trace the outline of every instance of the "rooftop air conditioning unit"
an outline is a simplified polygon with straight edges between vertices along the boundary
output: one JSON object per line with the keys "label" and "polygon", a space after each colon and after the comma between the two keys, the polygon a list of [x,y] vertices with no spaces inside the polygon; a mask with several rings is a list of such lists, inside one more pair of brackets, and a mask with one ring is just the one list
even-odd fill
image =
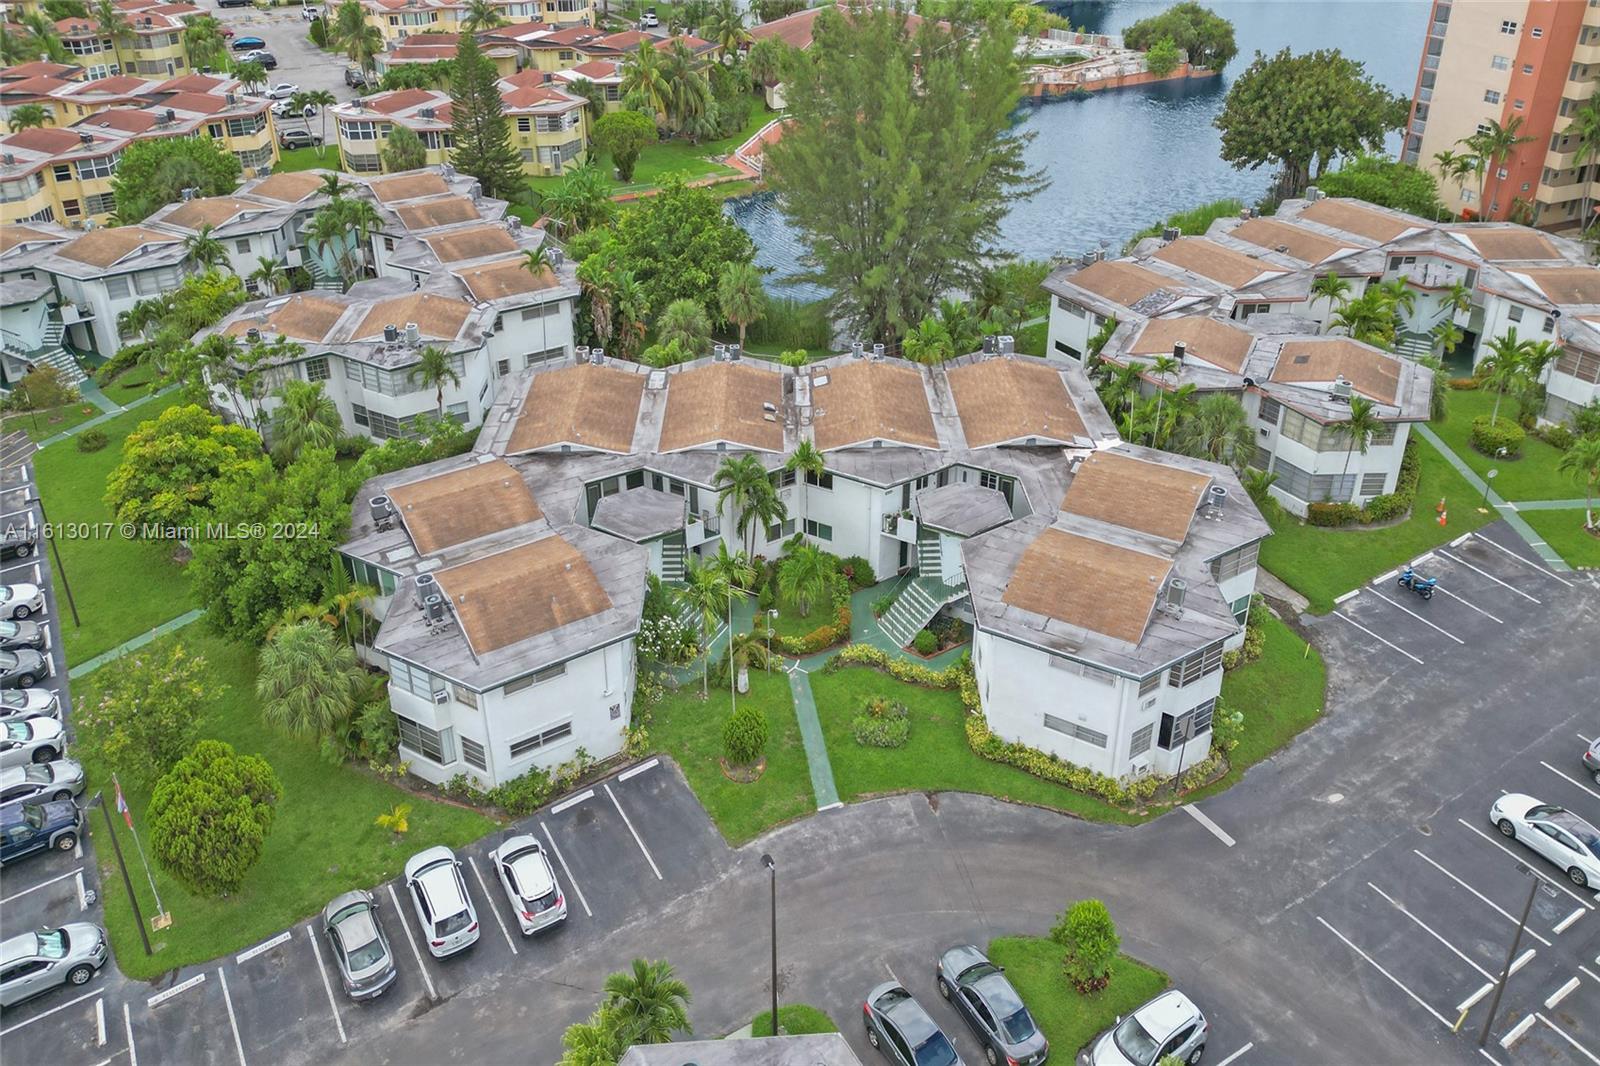
{"label": "rooftop air conditioning unit", "polygon": [[1178,239],[1181,235],[1181,229],[1169,226],[1163,228],[1161,237],[1163,241],[1169,243]]}
{"label": "rooftop air conditioning unit", "polygon": [[414,322],[408,322],[405,326],[405,342],[408,347],[416,348],[420,346],[421,340],[420,330],[418,324]]}
{"label": "rooftop air conditioning unit", "polygon": [[997,350],[996,340],[994,334],[986,334],[982,337],[981,346],[981,350],[983,354],[990,355],[994,354]]}
{"label": "rooftop air conditioning unit", "polygon": [[1208,492],[1208,503],[1215,511],[1220,512],[1224,509],[1229,493],[1228,487],[1221,485],[1212,485]]}
{"label": "rooftop air conditioning unit", "polygon": [[715,343],[713,346],[713,358],[715,362],[720,362],[724,361],[727,355],[728,345],[721,343]]}
{"label": "rooftop air conditioning unit", "polygon": [[444,597],[436,592],[423,597],[423,611],[426,622],[431,625],[444,621],[445,615],[445,604]]}
{"label": "rooftop air conditioning unit", "polygon": [[861,359],[865,357],[865,346],[863,341],[859,339],[853,339],[851,342],[851,352],[852,358]]}
{"label": "rooftop air conditioning unit", "polygon": [[383,336],[385,344],[393,344],[398,342],[399,336],[398,328],[393,324],[385,324],[383,331]]}
{"label": "rooftop air conditioning unit", "polygon": [[246,333],[246,341],[250,344],[255,344],[260,342],[261,338],[261,332],[259,328],[252,326],[247,328]]}
{"label": "rooftop air conditioning unit", "polygon": [[742,356],[742,347],[737,343],[730,343],[728,346],[728,357],[730,362],[739,362]]}
{"label": "rooftop air conditioning unit", "polygon": [[369,502],[370,514],[376,528],[382,530],[389,528],[395,510],[390,499],[387,495],[375,495]]}
{"label": "rooftop air conditioning unit", "polygon": [[564,252],[558,248],[550,248],[548,255],[548,259],[551,266],[557,268],[563,265],[565,260]]}
{"label": "rooftop air conditioning unit", "polygon": [[885,352],[885,346],[881,343],[874,343],[872,346],[872,353],[871,358],[874,360],[880,360],[884,358]]}
{"label": "rooftop air conditioning unit", "polygon": [[1331,398],[1349,403],[1352,392],[1351,383],[1341,375],[1336,377],[1331,389]]}
{"label": "rooftop air conditioning unit", "polygon": [[1186,342],[1180,340],[1174,342],[1172,356],[1181,366],[1184,362],[1186,354]]}
{"label": "rooftop air conditioning unit", "polygon": [[437,580],[432,574],[423,573],[418,575],[415,582],[416,588],[417,605],[421,607],[425,602],[428,596],[437,594]]}
{"label": "rooftop air conditioning unit", "polygon": [[1007,334],[998,335],[997,341],[998,351],[1002,356],[1009,356],[1014,354],[1015,350],[1015,339],[1013,335]]}
{"label": "rooftop air conditioning unit", "polygon": [[574,350],[576,363],[582,364],[589,362],[589,354],[590,348],[586,345],[577,345]]}
{"label": "rooftop air conditioning unit", "polygon": [[84,145],[92,145],[94,140],[92,133],[85,131],[79,131],[80,142]]}
{"label": "rooftop air conditioning unit", "polygon": [[1169,580],[1165,591],[1163,607],[1170,613],[1175,614],[1181,613],[1186,596],[1187,582],[1180,578],[1174,577]]}
{"label": "rooftop air conditioning unit", "polygon": [[605,349],[600,347],[593,347],[590,351],[590,360],[593,365],[603,365],[605,358]]}

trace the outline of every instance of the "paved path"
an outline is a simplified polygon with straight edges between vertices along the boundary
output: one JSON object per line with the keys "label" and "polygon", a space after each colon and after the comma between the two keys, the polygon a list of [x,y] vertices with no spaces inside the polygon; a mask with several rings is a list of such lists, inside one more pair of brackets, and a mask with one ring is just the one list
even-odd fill
{"label": "paved path", "polygon": [[1553,570],[1568,572],[1572,569],[1559,554],[1547,544],[1533,528],[1516,511],[1527,504],[1512,504],[1499,495],[1428,426],[1420,424],[1416,428],[1475,489],[1496,509],[1509,525],[1540,557]]}
{"label": "paved path", "polygon": [[76,679],[88,674],[111,661],[148,644],[159,637],[183,628],[201,617],[204,612],[200,609],[193,609],[129,640],[110,650],[69,668],[68,675],[70,679]]}
{"label": "paved path", "polygon": [[78,386],[81,398],[93,404],[103,412],[110,413],[119,413],[123,409],[108,397],[104,393],[92,380],[85,380]]}
{"label": "paved path", "polygon": [[1545,510],[1580,510],[1592,505],[1589,501],[1579,498],[1563,500],[1534,500],[1509,502],[1507,506],[1516,511]]}
{"label": "paved path", "polygon": [[841,805],[834,779],[823,733],[806,669],[796,664],[787,669],[797,720],[801,733],[817,808],[822,810]]}
{"label": "paved path", "polygon": [[86,382],[82,391],[84,398],[102,408],[105,413],[48,438],[38,444],[41,449],[50,445],[77,435],[164,395],[178,386],[172,385],[152,394],[140,397],[119,408],[95,386]]}

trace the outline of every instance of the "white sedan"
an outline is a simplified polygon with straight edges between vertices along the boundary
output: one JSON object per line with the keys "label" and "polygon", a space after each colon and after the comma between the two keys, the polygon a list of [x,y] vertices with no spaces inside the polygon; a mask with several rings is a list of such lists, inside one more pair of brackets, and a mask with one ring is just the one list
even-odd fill
{"label": "white sedan", "polygon": [[287,100],[300,91],[300,87],[296,84],[290,83],[279,83],[268,88],[264,94],[268,99],[279,100]]}
{"label": "white sedan", "polygon": [[44,606],[44,597],[38,586],[24,583],[9,585],[0,585],[0,619],[25,619],[43,610]]}
{"label": "white sedan", "polygon": [[307,118],[314,116],[318,110],[317,105],[308,103],[302,108],[297,111],[293,105],[293,100],[289,98],[277,100],[271,107],[272,114],[278,118],[284,118],[296,115]]}
{"label": "white sedan", "polygon": [[1508,794],[1499,798],[1490,808],[1490,820],[1504,836],[1521,841],[1562,869],[1571,882],[1581,888],[1600,884],[1600,831],[1580,817],[1559,806],[1540,803],[1537,799],[1523,794]]}
{"label": "white sedan", "polygon": [[519,835],[508,839],[491,853],[490,857],[516,916],[522,933],[528,935],[564,920],[567,915],[567,906],[547,856],[536,839],[527,835]]}

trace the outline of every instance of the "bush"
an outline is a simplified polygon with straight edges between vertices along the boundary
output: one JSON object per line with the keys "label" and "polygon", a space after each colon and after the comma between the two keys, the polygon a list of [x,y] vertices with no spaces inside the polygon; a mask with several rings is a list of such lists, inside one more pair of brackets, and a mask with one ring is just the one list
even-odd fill
{"label": "bush", "polygon": [[1559,450],[1564,451],[1570,448],[1576,439],[1572,430],[1564,425],[1550,425],[1536,431],[1536,435],[1546,443]]}
{"label": "bush", "polygon": [[1480,382],[1478,378],[1474,377],[1450,378],[1447,385],[1453,390],[1462,391],[1472,391],[1480,388]]}
{"label": "bush", "polygon": [[159,865],[189,890],[202,896],[221,897],[236,891],[259,859],[283,789],[268,763],[256,755],[238,755],[230,745],[219,741],[201,740],[156,783],[147,810],[152,851]]}
{"label": "bush", "polygon": [[1491,422],[1489,416],[1479,416],[1473,419],[1470,432],[1470,442],[1475,449],[1488,456],[1494,457],[1501,449],[1505,450],[1507,458],[1519,455],[1526,436],[1525,430],[1510,418],[1501,417]]}
{"label": "bush", "polygon": [[866,559],[860,556],[850,556],[842,559],[839,564],[840,571],[850,582],[855,589],[867,588],[877,583],[874,572]]}
{"label": "bush", "polygon": [[1412,507],[1420,477],[1420,461],[1414,441],[1408,441],[1402,460],[1394,492],[1372,498],[1363,508],[1349,503],[1313,503],[1309,505],[1306,520],[1309,525],[1325,527],[1338,527],[1357,523],[1368,524],[1390,520],[1406,514]]}
{"label": "bush", "polygon": [[485,797],[490,803],[503,809],[514,817],[523,817],[531,813],[546,802],[555,791],[549,773],[545,768],[534,766],[521,775],[490,790]]}
{"label": "bush", "polygon": [[1378,496],[1368,501],[1366,508],[1367,520],[1371,522],[1381,522],[1400,517],[1409,509],[1412,499],[1397,492]]}
{"label": "bush", "polygon": [[888,748],[903,747],[909,736],[909,724],[908,709],[904,704],[879,695],[870,695],[863,698],[861,712],[852,720],[852,731],[857,742],[865,746]]}
{"label": "bush", "polygon": [[762,613],[774,608],[776,604],[776,593],[773,581],[767,581],[761,585],[757,597],[757,606]]}
{"label": "bush", "polygon": [[1316,502],[1308,504],[1306,520],[1312,526],[1334,527],[1348,525],[1360,520],[1361,509],[1353,503],[1343,502]]}
{"label": "bush", "polygon": [[105,432],[97,428],[92,428],[78,435],[76,445],[78,451],[86,453],[95,452],[104,448],[108,442],[108,438]]}
{"label": "bush", "polygon": [[897,597],[895,593],[889,593],[873,601],[871,609],[872,613],[875,618],[880,618],[891,609]]}
{"label": "bush", "polygon": [[334,443],[335,459],[346,460],[359,458],[375,445],[370,438],[354,435],[342,435]]}
{"label": "bush", "polygon": [[319,48],[326,48],[328,43],[327,28],[324,19],[319,16],[311,21],[308,32],[311,42]]}
{"label": "bush", "polygon": [[923,629],[914,636],[913,647],[916,652],[924,656],[930,656],[938,650],[939,644],[938,638],[931,630]]}
{"label": "bush", "polygon": [[746,336],[751,344],[771,345],[786,349],[808,349],[826,352],[831,348],[833,329],[825,304],[821,302],[804,302],[789,298],[769,298],[765,314],[750,325]]}
{"label": "bush", "polygon": [[1050,938],[1066,950],[1063,966],[1066,975],[1080,993],[1085,994],[1103,989],[1109,983],[1111,966],[1119,951],[1120,941],[1109,912],[1103,902],[1093,899],[1078,901],[1066,910],[1051,929]]}
{"label": "bush", "polygon": [[725,724],[723,732],[723,755],[730,765],[745,766],[752,765],[760,759],[768,741],[768,724],[765,716],[754,703],[746,702],[738,707],[730,716]]}
{"label": "bush", "polygon": [[1150,46],[1146,54],[1146,64],[1149,72],[1159,77],[1165,76],[1177,68],[1181,59],[1178,47],[1171,37],[1164,37]]}
{"label": "bush", "polygon": [[840,574],[836,573],[830,583],[830,593],[834,609],[834,622],[821,626],[802,637],[780,637],[778,641],[779,649],[789,656],[802,656],[814,654],[848,639],[850,635],[852,620],[849,582]]}

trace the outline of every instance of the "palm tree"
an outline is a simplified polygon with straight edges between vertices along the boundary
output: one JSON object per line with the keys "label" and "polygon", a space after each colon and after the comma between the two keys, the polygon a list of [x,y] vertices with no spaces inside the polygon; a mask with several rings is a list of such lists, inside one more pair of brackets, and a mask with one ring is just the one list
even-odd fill
{"label": "palm tree", "polygon": [[333,21],[327,28],[330,43],[344,46],[347,41],[359,35],[367,24],[365,12],[360,0],[343,0],[335,10]]}
{"label": "palm tree", "polygon": [[1515,387],[1524,372],[1523,357],[1529,346],[1529,342],[1518,337],[1515,327],[1509,327],[1504,335],[1490,340],[1487,355],[1478,363],[1477,374],[1497,393],[1491,416],[1491,427],[1497,422],[1499,408],[1505,393]]}
{"label": "palm tree", "polygon": [[728,57],[736,55],[742,46],[750,41],[750,35],[744,24],[743,16],[733,0],[720,0],[703,29],[707,37],[719,47],[719,56]]}
{"label": "palm tree", "polygon": [[1359,297],[1348,302],[1330,318],[1330,328],[1343,329],[1348,337],[1386,349],[1393,346],[1395,322],[1395,312],[1387,294],[1380,286],[1370,288]]}
{"label": "palm tree", "polygon": [[323,175],[322,180],[323,184],[317,191],[321,194],[326,195],[331,200],[338,200],[352,188],[352,183],[344,181],[341,174],[336,172]]}
{"label": "palm tree", "polygon": [[288,273],[283,263],[269,256],[257,256],[257,269],[249,274],[246,280],[253,282],[268,296],[277,294],[288,281]]}
{"label": "palm tree", "polygon": [[1236,469],[1241,469],[1253,455],[1254,435],[1244,408],[1234,396],[1223,393],[1213,393],[1198,402],[1191,416],[1180,422],[1176,434],[1178,451],[1183,454],[1228,464]]}
{"label": "palm tree", "polygon": [[1465,313],[1471,310],[1473,290],[1465,282],[1457,281],[1451,283],[1443,293],[1441,297],[1441,306],[1449,309],[1451,317],[1457,314]]}
{"label": "palm tree", "polygon": [[491,0],[467,0],[465,7],[465,17],[461,21],[462,31],[469,33],[476,33],[483,30],[493,29],[507,24],[508,20],[501,11]]}
{"label": "palm tree", "polygon": [[745,551],[730,552],[725,542],[719,542],[717,555],[704,565],[718,574],[727,582],[731,591],[748,592],[756,579],[756,569]]}
{"label": "palm tree", "polygon": [[576,273],[580,288],[588,303],[590,322],[596,340],[602,348],[608,347],[612,331],[613,290],[614,276],[604,256],[597,254],[584,259],[579,265]]}
{"label": "palm tree", "polygon": [[381,31],[375,26],[366,23],[359,32],[342,43],[350,60],[364,71],[370,73],[374,70],[373,59],[386,51],[386,44]]}
{"label": "palm tree", "polygon": [[1350,283],[1330,270],[1327,274],[1318,277],[1311,283],[1310,290],[1312,298],[1322,297],[1328,300],[1330,311],[1343,307],[1349,298]]}
{"label": "palm tree", "polygon": [[1585,527],[1592,530],[1597,526],[1594,505],[1595,492],[1600,486],[1600,435],[1578,438],[1557,460],[1557,470],[1569,472],[1584,485],[1586,503]]}
{"label": "palm tree", "polygon": [[605,90],[590,79],[576,76],[565,86],[565,91],[585,99],[587,116],[592,128],[592,124],[604,116],[606,104]]}
{"label": "palm tree", "polygon": [[752,263],[731,262],[725,265],[719,280],[718,293],[719,307],[723,317],[738,327],[739,343],[742,348],[745,343],[747,327],[764,313],[766,302],[759,269]]}
{"label": "palm tree", "polygon": [[340,435],[342,424],[336,404],[319,384],[288,379],[277,392],[282,402],[270,413],[273,457],[287,466],[305,447],[332,447]]}
{"label": "palm tree", "polygon": [[306,621],[281,628],[261,650],[255,690],[266,722],[296,737],[319,739],[330,736],[348,721],[362,690],[361,673],[353,648],[337,639],[329,628],[319,622]]}
{"label": "palm tree", "polygon": [[656,321],[657,342],[665,344],[677,339],[684,349],[696,356],[702,354],[710,337],[711,327],[706,311],[700,302],[686,297],[670,302]]}
{"label": "palm tree", "polygon": [[[1181,370],[1182,364],[1178,359],[1171,355],[1162,354],[1155,357],[1152,362],[1151,367],[1152,372],[1160,379],[1157,386],[1157,392],[1156,425],[1160,426],[1163,400],[1166,391],[1165,386],[1168,376]],[[1152,437],[1152,447],[1154,442]]]}
{"label": "palm tree", "polygon": [[1466,176],[1476,170],[1476,159],[1468,153],[1457,154],[1447,148],[1434,154],[1433,158],[1442,181],[1456,181],[1459,195]]}
{"label": "palm tree", "polygon": [[15,133],[31,128],[42,127],[52,123],[53,113],[42,105],[35,103],[26,103],[11,108],[7,124],[10,132]]}
{"label": "palm tree", "polygon": [[[1448,398],[1449,386],[1442,359],[1431,355],[1418,358],[1416,362],[1431,370],[1430,391],[1430,421],[1445,421],[1448,414]],[[1434,331],[1435,339],[1441,344],[1446,355],[1452,351],[1463,337],[1462,331],[1451,322],[1447,321],[1439,324]]]}
{"label": "palm tree", "polygon": [[902,353],[907,360],[931,366],[941,363],[953,357],[955,353],[951,337],[944,324],[932,316],[928,316],[906,333],[902,340]]}
{"label": "palm tree", "polygon": [[1523,124],[1523,116],[1513,116],[1510,121],[1503,125],[1496,120],[1489,120],[1488,127],[1458,141],[1474,152],[1479,159],[1480,186],[1479,191],[1479,217],[1488,217],[1490,211],[1484,202],[1487,186],[1487,170],[1492,167],[1498,172],[1514,149],[1521,144],[1530,142],[1534,139],[1530,136],[1519,136],[1517,132]]}
{"label": "palm tree", "polygon": [[951,349],[954,355],[968,354],[980,348],[983,332],[983,324],[973,312],[970,304],[959,299],[947,298],[940,300],[938,307],[938,319],[950,339]]}
{"label": "palm tree", "polygon": [[823,456],[809,440],[801,440],[785,463],[785,469],[795,472],[798,480],[802,481],[802,510],[808,499],[810,477],[820,478],[825,471]]}
{"label": "palm tree", "polygon": [[674,89],[661,54],[648,41],[641,41],[635,51],[628,54],[623,63],[620,89],[624,97],[637,102],[652,115],[665,117],[674,96]]}
{"label": "palm tree", "polygon": [[1416,291],[1409,286],[1404,278],[1397,277],[1375,286],[1394,312],[1404,311],[1408,315],[1414,313],[1417,297]]}
{"label": "palm tree", "polygon": [[[1566,137],[1577,137],[1577,159],[1581,167],[1591,166],[1600,156],[1600,100],[1590,96],[1573,114],[1571,121],[1565,132]],[[1591,211],[1590,182],[1585,182],[1579,217],[1581,231],[1587,231],[1592,224]]]}
{"label": "palm tree", "polygon": [[266,80],[266,70],[262,64],[254,60],[238,62],[233,68],[233,76],[239,80],[247,90],[253,91],[260,88]]}
{"label": "palm tree", "polygon": [[704,653],[703,674],[703,695],[708,694],[710,644],[723,612],[727,607],[731,590],[725,578],[714,569],[699,564],[695,557],[690,556],[685,576],[686,585],[679,595],[700,616],[702,644]]}
{"label": "palm tree", "polygon": [[723,459],[713,478],[713,485],[718,491],[717,504],[719,512],[726,507],[731,517],[736,517],[736,528],[745,541],[746,553],[753,553],[753,522],[764,495],[775,494],[767,474],[760,461],[749,453],[736,457],[730,456]]}
{"label": "palm tree", "polygon": [[827,555],[817,546],[808,542],[803,542],[794,546],[778,565],[777,574],[779,591],[785,601],[795,606],[802,616],[809,615],[814,602],[826,593],[829,580],[833,575],[833,564]]}
{"label": "palm tree", "polygon": [[646,334],[646,322],[649,311],[649,304],[644,287],[632,270],[616,270],[612,280],[613,322],[617,352],[623,358],[634,359],[641,347]]}
{"label": "palm tree", "polygon": [[1350,400],[1350,412],[1348,418],[1330,425],[1335,434],[1348,439],[1347,453],[1341,480],[1348,476],[1348,468],[1354,453],[1358,450],[1363,456],[1367,455],[1373,435],[1381,428],[1382,424],[1376,413],[1376,404],[1364,397],[1354,394]]}
{"label": "palm tree", "polygon": [[321,129],[321,139],[317,146],[317,153],[320,159],[325,149],[327,137],[326,121],[328,108],[336,105],[338,101],[332,92],[326,89],[305,90],[297,96],[303,99],[304,104],[314,106],[318,109]]}
{"label": "palm tree", "polygon": [[213,16],[203,15],[191,19],[186,25],[182,33],[182,42],[184,51],[192,68],[214,67],[219,68],[225,67],[226,52],[220,30],[220,25]]}
{"label": "palm tree", "polygon": [[666,960],[650,961],[635,958],[630,972],[615,973],[608,976],[603,986],[604,995],[603,1008],[612,1010],[619,1030],[629,1036],[626,1044],[659,1044],[669,1042],[678,1031],[692,1034],[687,1009],[692,997],[688,986],[674,976],[673,968]]}
{"label": "palm tree", "polygon": [[570,1024],[563,1034],[562,1041],[566,1051],[556,1066],[614,1066],[628,1047],[627,1034],[618,1022],[615,1011],[601,1007],[587,1021]]}
{"label": "palm tree", "polygon": [[29,46],[36,57],[41,55],[52,62],[65,63],[69,61],[67,50],[60,38],[53,20],[40,7],[18,15],[18,21],[29,34]]}
{"label": "palm tree", "polygon": [[214,236],[214,227],[204,222],[197,231],[184,239],[185,262],[199,269],[209,269],[220,266],[231,269],[226,250],[221,241]]}
{"label": "palm tree", "polygon": [[452,356],[438,346],[430,345],[423,348],[419,355],[419,362],[412,367],[407,376],[408,380],[424,387],[436,387],[437,416],[444,417],[444,390],[446,383],[456,388],[461,386],[461,377],[452,365]]}

